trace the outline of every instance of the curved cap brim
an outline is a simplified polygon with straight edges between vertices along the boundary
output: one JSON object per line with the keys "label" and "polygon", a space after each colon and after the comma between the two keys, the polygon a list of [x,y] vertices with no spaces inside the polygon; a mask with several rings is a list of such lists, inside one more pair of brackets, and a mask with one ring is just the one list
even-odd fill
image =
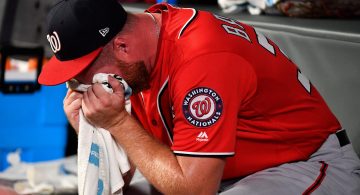
{"label": "curved cap brim", "polygon": [[98,48],[90,53],[79,58],[71,60],[61,61],[56,58],[56,56],[53,56],[42,68],[42,70],[39,76],[38,81],[40,84],[47,85],[57,85],[65,82],[73,78],[86,68],[86,67],[92,63],[99,54],[101,52],[102,48]]}

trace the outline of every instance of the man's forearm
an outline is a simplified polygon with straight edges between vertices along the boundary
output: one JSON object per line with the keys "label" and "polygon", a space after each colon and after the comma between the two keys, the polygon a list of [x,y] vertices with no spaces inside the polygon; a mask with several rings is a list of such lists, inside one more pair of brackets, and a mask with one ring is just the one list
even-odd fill
{"label": "man's forearm", "polygon": [[188,182],[184,175],[180,165],[177,160],[176,156],[172,152],[169,147],[164,145],[155,139],[146,131],[142,127],[135,119],[129,116],[120,124],[109,129],[116,140],[125,150],[130,158],[136,166],[142,173],[157,189],[166,194],[190,194],[187,190],[191,190],[189,184],[192,182]]}

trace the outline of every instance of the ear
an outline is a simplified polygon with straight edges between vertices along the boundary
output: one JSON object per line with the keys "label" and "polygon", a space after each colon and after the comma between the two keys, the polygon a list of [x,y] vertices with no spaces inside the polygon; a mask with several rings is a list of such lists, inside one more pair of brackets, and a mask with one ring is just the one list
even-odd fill
{"label": "ear", "polygon": [[113,41],[113,48],[115,57],[119,60],[123,60],[128,58],[129,52],[129,45],[128,41],[124,37],[118,36],[116,36]]}

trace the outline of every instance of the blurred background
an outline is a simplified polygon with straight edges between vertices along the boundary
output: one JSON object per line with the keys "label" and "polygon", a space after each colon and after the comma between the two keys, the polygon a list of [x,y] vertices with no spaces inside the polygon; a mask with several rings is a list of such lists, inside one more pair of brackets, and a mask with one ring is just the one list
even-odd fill
{"label": "blurred background", "polygon": [[[200,1],[192,0],[170,0],[164,1],[182,7],[192,7],[202,10],[206,10],[250,24],[278,44],[282,49],[299,67],[318,89],[346,129],[358,154],[360,154],[360,26],[360,0],[345,0],[341,1],[329,0],[205,0]],[[17,153],[23,162],[38,162],[63,158],[77,153],[77,136],[66,120],[62,107],[62,101],[66,91],[65,85],[53,86],[40,86],[36,81],[43,64],[53,55],[46,38],[46,16],[55,0],[0,0],[0,150],[0,172],[9,167],[9,153]],[[140,12],[155,3],[163,1],[150,0],[119,0],[124,6],[127,11]]]}

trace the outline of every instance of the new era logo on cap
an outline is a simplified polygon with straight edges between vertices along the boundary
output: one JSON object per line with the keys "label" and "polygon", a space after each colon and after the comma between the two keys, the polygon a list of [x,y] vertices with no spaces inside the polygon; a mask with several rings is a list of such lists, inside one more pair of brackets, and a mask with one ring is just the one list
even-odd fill
{"label": "new era logo on cap", "polygon": [[100,31],[99,32],[104,38],[109,31],[109,28],[107,27],[103,29],[98,30]]}

